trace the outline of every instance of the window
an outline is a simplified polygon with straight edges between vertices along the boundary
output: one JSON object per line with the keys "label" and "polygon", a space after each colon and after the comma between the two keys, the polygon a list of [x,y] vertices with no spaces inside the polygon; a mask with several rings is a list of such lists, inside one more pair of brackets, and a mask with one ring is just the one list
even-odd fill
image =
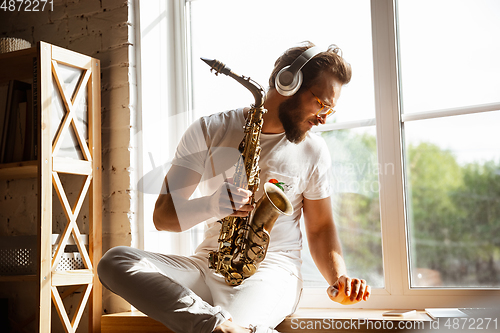
{"label": "window", "polygon": [[[195,119],[201,116],[237,107],[248,106],[253,102],[253,97],[245,88],[232,79],[224,76],[215,77],[200,57],[215,58],[225,63],[238,74],[250,76],[267,89],[269,75],[278,56],[289,47],[308,39],[325,49],[333,42],[338,45],[354,69],[354,76],[348,86],[344,88],[335,113],[328,121],[329,125],[319,129],[331,148],[335,193],[332,201],[349,271],[354,275],[366,277],[376,287],[384,287],[378,190],[378,167],[375,138],[375,114],[371,46],[370,1],[360,1],[356,3],[345,1],[314,0],[305,7],[303,1],[260,1],[237,2],[228,0],[189,1],[193,83],[193,111]],[[307,249],[307,241],[303,230],[304,249],[302,256],[304,263],[302,271],[306,287],[327,287],[326,282],[317,269]],[[318,7],[324,13],[344,13],[334,20],[318,19]],[[220,19],[205,15],[215,9]]]}
{"label": "window", "polygon": [[[280,1],[189,0],[170,2],[148,0],[141,2],[142,86],[143,94],[143,128],[156,129],[143,132],[144,179],[160,166],[167,167],[179,137],[193,120],[203,115],[252,104],[253,99],[246,89],[230,78],[223,76],[215,77],[199,58],[217,58],[239,74],[250,76],[266,88],[274,60],[289,46],[308,39],[325,49],[331,42],[338,45],[353,68],[353,80],[343,89],[336,113],[328,123],[318,128],[331,150],[335,192],[332,201],[350,275],[366,278],[373,288],[373,298],[360,306],[406,308],[492,305],[499,293],[500,245],[497,236],[500,226],[500,142],[497,129],[500,125],[499,64],[499,23],[494,17],[500,10],[495,0],[434,1],[344,0]],[[201,229],[176,235],[155,232],[150,222],[156,194],[144,194],[145,249],[188,254],[200,239]],[[300,305],[310,307],[336,307],[326,296],[324,282],[308,255],[305,243],[303,272],[307,287]]]}
{"label": "window", "polygon": [[[500,240],[497,236],[500,230],[500,138],[497,130],[500,123],[499,103],[500,99],[500,45],[491,41],[500,39],[500,24],[498,17],[500,5],[497,1],[471,1],[402,1],[398,2],[401,81],[407,204],[407,216],[412,287],[496,288],[500,287]],[[432,12],[426,9],[432,6]]]}

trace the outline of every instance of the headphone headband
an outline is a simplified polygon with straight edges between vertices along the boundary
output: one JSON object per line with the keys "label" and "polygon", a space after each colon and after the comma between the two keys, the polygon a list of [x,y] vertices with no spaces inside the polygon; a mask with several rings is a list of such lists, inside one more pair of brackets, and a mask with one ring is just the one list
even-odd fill
{"label": "headphone headband", "polygon": [[319,53],[321,52],[320,48],[315,46],[308,49],[298,56],[291,65],[287,66],[280,70],[276,77],[275,82],[275,86],[277,90],[281,95],[286,96],[290,96],[296,93],[300,87],[302,82],[302,74],[301,70],[306,63]]}
{"label": "headphone headband", "polygon": [[294,73],[296,73],[300,71],[307,62],[319,53],[321,52],[320,48],[315,46],[308,49],[301,54],[290,66],[290,71]]}

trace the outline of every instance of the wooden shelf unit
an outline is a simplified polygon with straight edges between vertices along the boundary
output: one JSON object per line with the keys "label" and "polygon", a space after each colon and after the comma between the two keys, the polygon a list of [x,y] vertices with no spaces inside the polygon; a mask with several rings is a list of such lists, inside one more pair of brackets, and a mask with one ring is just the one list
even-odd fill
{"label": "wooden shelf unit", "polygon": [[13,282],[32,281],[36,281],[37,277],[37,275],[15,275],[13,276],[0,276],[0,283],[5,282]]}
{"label": "wooden shelf unit", "polygon": [[[97,276],[96,269],[102,253],[102,232],[101,228],[102,210],[100,88],[100,64],[99,60],[40,41],[35,48],[0,54],[0,84],[5,85],[11,80],[19,80],[36,84],[37,96],[36,102],[37,108],[37,160],[0,164],[0,179],[5,180],[24,178],[36,178],[38,186],[37,221],[37,251],[38,255],[36,275],[0,276],[0,283],[34,281],[38,284],[37,331],[51,333],[51,303],[53,302],[66,332],[75,332],[79,324],[85,307],[89,306],[89,332],[100,332],[102,308],[102,288]],[[52,215],[53,193],[57,193],[67,219],[67,223],[56,250],[52,256]],[[80,269],[61,271],[56,270],[70,236],[74,239],[86,269]],[[69,174],[83,176],[85,180],[74,206],[70,204],[58,174]],[[80,239],[80,232],[76,221],[84,200],[88,196],[89,209],[89,239],[88,250]],[[82,298],[72,319],[68,317],[62,300],[71,292],[83,288]],[[64,138],[70,136],[69,131],[77,141],[75,148],[80,154],[80,158],[62,157],[58,155]],[[76,84],[69,88],[61,73],[68,68],[82,74],[77,76]],[[77,113],[83,102],[87,120],[79,124]],[[54,123],[54,113],[57,106],[63,114],[59,123]],[[58,290],[58,286],[73,286],[61,295]],[[60,100],[62,107],[53,100],[55,95]]]}
{"label": "wooden shelf unit", "polygon": [[33,178],[37,177],[38,173],[38,161],[22,161],[24,162],[19,162],[0,164],[0,179],[2,180],[28,178]]}

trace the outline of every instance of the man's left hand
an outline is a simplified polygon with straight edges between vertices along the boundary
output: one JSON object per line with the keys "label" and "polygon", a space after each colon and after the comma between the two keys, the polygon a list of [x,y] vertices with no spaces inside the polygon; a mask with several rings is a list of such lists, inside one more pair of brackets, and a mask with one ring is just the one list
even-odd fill
{"label": "man's left hand", "polygon": [[350,305],[355,304],[363,300],[366,301],[369,299],[371,292],[371,288],[364,279],[351,278],[345,275],[343,275],[332,285],[327,289],[327,293],[330,299],[341,304],[346,305]]}

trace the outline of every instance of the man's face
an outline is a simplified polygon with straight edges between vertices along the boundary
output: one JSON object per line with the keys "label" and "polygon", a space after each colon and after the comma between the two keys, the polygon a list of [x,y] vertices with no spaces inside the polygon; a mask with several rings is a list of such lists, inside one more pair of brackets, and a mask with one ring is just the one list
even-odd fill
{"label": "man's face", "polygon": [[303,91],[300,95],[293,95],[279,105],[279,118],[284,128],[287,139],[291,142],[298,144],[304,140],[308,132],[312,127],[317,125],[326,121],[326,116],[320,116],[316,115],[323,106],[318,102],[318,98],[328,108],[334,108],[340,96],[342,86],[336,78],[327,74],[323,74],[319,79],[317,84],[308,89]]}

